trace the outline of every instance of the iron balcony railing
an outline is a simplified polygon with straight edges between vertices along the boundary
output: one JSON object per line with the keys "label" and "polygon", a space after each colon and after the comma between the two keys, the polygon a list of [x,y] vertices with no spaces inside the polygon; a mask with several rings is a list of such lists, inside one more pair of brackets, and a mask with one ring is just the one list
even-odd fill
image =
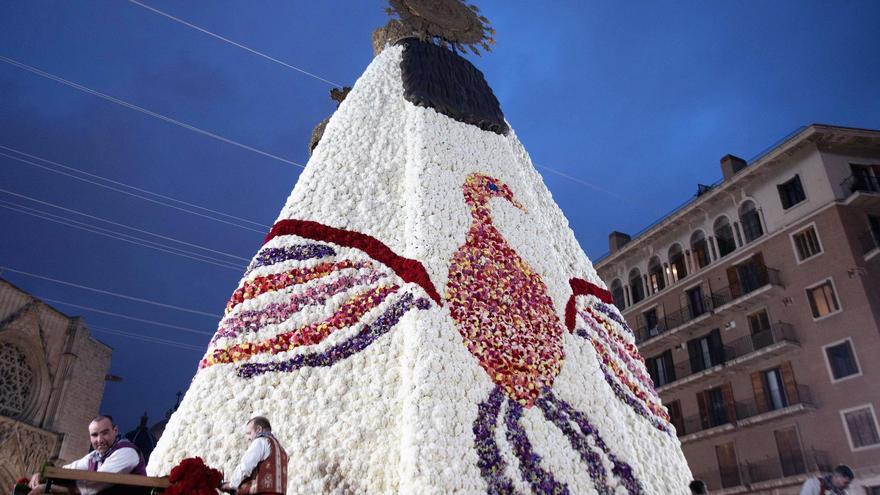
{"label": "iron balcony railing", "polygon": [[846,178],[841,184],[844,190],[850,194],[858,192],[880,193],[880,177],[864,174],[855,174]]}
{"label": "iron balcony railing", "polygon": [[785,452],[779,452],[777,457],[768,457],[754,461],[746,461],[742,467],[743,481],[748,485],[814,472],[828,472],[831,468],[827,462],[828,456],[826,452],[815,450],[796,450]]}
{"label": "iron balcony railing", "polygon": [[766,413],[783,409],[800,404],[811,406],[815,405],[810,389],[805,385],[797,384],[792,398],[788,393],[783,393],[781,401],[775,401],[770,398],[765,398],[766,410],[762,410],[758,407],[758,403],[754,398],[735,402],[731,407],[726,404],[707,404],[707,410],[705,415],[696,415],[683,418],[680,425],[676,425],[678,436],[683,436],[730,424],[735,425],[739,422]]}
{"label": "iron balcony railing", "polygon": [[790,324],[783,322],[778,322],[773,324],[768,328],[734,340],[724,345],[718,351],[709,353],[715,358],[706,357],[709,361],[702,360],[689,361],[680,363],[674,367],[674,374],[670,375],[657,377],[657,382],[654,386],[661,387],[679,381],[690,376],[748,355],[774,344],[786,342],[795,344],[799,342],[796,332]]}
{"label": "iron balcony railing", "polygon": [[758,265],[747,277],[728,286],[711,292],[701,299],[693,300],[686,306],[670,312],[659,318],[656,323],[649,325],[644,323],[638,326],[634,331],[637,344],[666,333],[684,325],[706,314],[710,313],[733,300],[748,294],[767,285],[782,285],[779,270]]}
{"label": "iron balcony railing", "polygon": [[862,250],[862,255],[867,254],[873,250],[880,248],[880,231],[876,231],[872,229],[865,232],[859,236],[859,240]]}
{"label": "iron balcony railing", "polygon": [[711,491],[722,487],[749,486],[762,482],[811,473],[826,473],[831,471],[832,467],[828,461],[829,457],[827,452],[813,449],[795,451],[780,453],[779,458],[767,457],[760,460],[740,463],[728,473],[726,479],[722,479],[722,475],[718,469],[696,473],[694,478],[703,480]]}

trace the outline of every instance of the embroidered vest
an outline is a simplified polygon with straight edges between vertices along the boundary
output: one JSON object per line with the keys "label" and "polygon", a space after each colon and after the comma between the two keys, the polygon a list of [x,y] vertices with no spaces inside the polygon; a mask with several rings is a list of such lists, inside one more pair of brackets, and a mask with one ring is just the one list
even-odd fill
{"label": "embroidered vest", "polygon": [[288,455],[273,435],[262,435],[269,443],[269,454],[240,485],[237,492],[249,494],[271,494],[286,495]]}
{"label": "embroidered vest", "polygon": [[820,483],[820,495],[832,494],[835,495],[845,494],[847,492],[839,490],[832,485],[829,477],[820,477],[816,479],[818,479]]}
{"label": "embroidered vest", "polygon": [[95,453],[89,457],[88,464],[88,470],[95,472],[99,466],[99,462],[102,463],[106,459],[114,452],[121,449],[128,448],[134,449],[137,452],[139,460],[138,464],[130,472],[121,474],[129,474],[146,475],[145,462],[143,455],[135,445],[126,439],[122,438],[118,438],[114,443],[103,455],[101,454]]}

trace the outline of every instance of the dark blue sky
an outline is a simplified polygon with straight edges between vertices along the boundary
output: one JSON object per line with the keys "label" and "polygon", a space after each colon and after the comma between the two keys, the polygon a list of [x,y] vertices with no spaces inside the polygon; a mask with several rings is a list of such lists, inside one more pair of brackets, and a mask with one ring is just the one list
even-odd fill
{"label": "dark blue sky", "polygon": [[[880,129],[880,43],[875,36],[880,3],[873,1],[752,1],[732,2],[478,2],[498,33],[496,50],[474,60],[496,92],[506,116],[535,161],[596,185],[600,191],[545,172],[545,180],[588,254],[595,258],[605,252],[610,230],[637,231],[694,194],[697,184],[719,180],[718,159],[729,152],[749,159],[802,125],[815,122]],[[314,125],[333,111],[330,86],[123,1],[5,1],[0,8],[0,55],[297,163],[306,163],[308,138]],[[56,303],[66,314],[83,315],[97,337],[115,348],[111,371],[125,380],[107,384],[103,410],[116,415],[124,429],[132,428],[145,409],[155,421],[173,404],[175,391],[186,389],[201,352],[98,331],[99,326],[204,348],[242,271],[200,262],[102,236],[0,207],[0,266],[218,315],[209,317],[112,297],[6,271],[2,276],[38,296],[205,332],[201,335]],[[161,194],[264,224],[272,222],[299,175],[297,167],[209,138],[0,62],[0,145]],[[148,4],[332,81],[351,85],[371,60],[370,31],[385,23],[384,2],[258,2],[149,0]],[[248,259],[259,246],[263,234],[175,210],[0,156],[0,189]],[[0,206],[25,207],[117,231],[125,229],[0,192]],[[245,262],[213,253],[236,266]]]}

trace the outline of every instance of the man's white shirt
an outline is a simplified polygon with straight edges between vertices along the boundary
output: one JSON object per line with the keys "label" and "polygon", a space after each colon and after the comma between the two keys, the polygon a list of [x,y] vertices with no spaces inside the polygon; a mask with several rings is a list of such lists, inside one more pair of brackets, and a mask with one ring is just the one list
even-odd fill
{"label": "man's white shirt", "polygon": [[[112,473],[129,473],[137,466],[140,461],[139,455],[135,449],[129,448],[122,448],[113,452],[103,462],[98,464],[97,472]],[[86,481],[77,481],[77,485],[82,495],[93,495],[106,488],[114,485],[111,484]],[[97,456],[97,452],[91,452],[84,457],[69,464],[63,466],[63,468],[68,469],[88,470],[90,457]]]}
{"label": "man's white shirt", "polygon": [[271,451],[269,440],[264,437],[259,437],[251,442],[247,450],[234,470],[229,482],[230,486],[237,489],[241,484],[244,479],[251,475],[258,464],[269,456]]}

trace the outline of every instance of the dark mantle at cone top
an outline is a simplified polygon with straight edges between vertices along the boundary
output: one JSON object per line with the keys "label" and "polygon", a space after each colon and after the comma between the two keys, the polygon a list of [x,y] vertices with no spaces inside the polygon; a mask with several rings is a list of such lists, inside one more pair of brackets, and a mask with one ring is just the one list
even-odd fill
{"label": "dark mantle at cone top", "polygon": [[402,79],[405,99],[418,106],[431,108],[442,114],[461,122],[479,127],[484,130],[500,134],[507,134],[508,128],[498,101],[481,72],[467,60],[446,48],[414,38],[405,38],[396,43],[405,47],[401,61]]}

